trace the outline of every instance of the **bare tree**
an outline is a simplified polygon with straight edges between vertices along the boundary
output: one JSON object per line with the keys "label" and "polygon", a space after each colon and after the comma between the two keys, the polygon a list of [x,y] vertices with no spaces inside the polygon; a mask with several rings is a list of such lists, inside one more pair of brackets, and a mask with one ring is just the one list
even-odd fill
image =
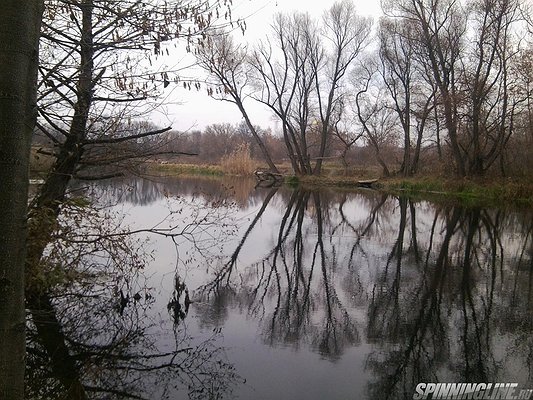
{"label": "bare tree", "polygon": [[[503,164],[504,149],[515,129],[515,120],[521,104],[528,101],[518,89],[517,77],[509,73],[511,65],[520,53],[523,46],[520,33],[524,18],[521,12],[522,5],[519,0],[504,1],[494,0],[479,1],[475,0],[462,4],[454,0],[441,1],[427,0],[395,0],[387,3],[387,12],[401,18],[401,23],[413,30],[408,43],[412,51],[413,60],[420,64],[422,70],[430,72],[431,81],[428,86],[439,90],[435,98],[435,111],[442,114],[456,168],[459,175],[483,175],[500,159],[500,172],[504,173]],[[422,109],[421,115],[427,115]],[[436,121],[441,119],[437,114]]]}
{"label": "bare tree", "polygon": [[[333,5],[324,16],[325,39],[329,42],[326,47],[329,51],[325,57],[326,65],[321,65],[321,60],[312,58],[312,62],[316,72],[315,78],[319,115],[321,123],[320,145],[319,154],[314,170],[314,174],[320,174],[327,143],[332,127],[332,118],[338,105],[343,80],[354,61],[361,53],[367,43],[370,36],[371,20],[357,15],[354,3],[349,0],[344,0]],[[320,77],[324,75],[320,71],[325,68],[327,78],[321,81]]]}
{"label": "bare tree", "polygon": [[348,111],[348,107],[345,103],[344,99],[340,99],[337,114],[334,119],[333,126],[333,136],[342,144],[341,160],[343,164],[345,176],[347,175],[349,166],[348,159],[348,151],[364,136],[364,130],[360,130],[355,121],[356,117],[347,117]]}
{"label": "bare tree", "polygon": [[470,96],[465,129],[466,135],[464,144],[468,168],[468,172],[475,175],[483,175],[500,156],[513,131],[513,124],[516,105],[526,100],[513,96],[513,90],[517,83],[509,73],[509,65],[517,50],[516,43],[513,43],[513,26],[520,18],[518,1],[512,0],[508,1],[487,0],[471,2],[473,28],[476,34],[472,51],[469,55],[472,60],[466,67],[465,76],[466,89]]}
{"label": "bare tree", "polygon": [[[341,87],[347,72],[366,44],[370,31],[371,21],[357,15],[353,3],[345,1],[336,4],[325,14],[322,25],[317,24],[308,14],[296,13],[289,16],[280,14],[276,15],[272,24],[273,40],[265,40],[256,48],[251,60],[257,74],[258,85],[261,89],[256,99],[270,108],[280,121],[288,153],[295,174],[320,174],[327,147],[332,137],[343,94]],[[317,162],[312,163],[313,157]]]}
{"label": "bare tree", "polygon": [[310,141],[309,129],[316,120],[316,112],[314,86],[316,70],[311,61],[311,57],[317,62],[322,62],[323,52],[317,33],[318,28],[308,14],[296,13],[289,16],[281,14],[276,15],[272,24],[273,42],[268,39],[260,43],[252,54],[250,61],[256,73],[256,85],[260,88],[259,93],[254,96],[259,102],[267,106],[280,121],[287,151],[294,172],[298,175],[305,175],[312,174],[313,168],[311,164],[311,150],[313,145]]}
{"label": "bare tree", "polygon": [[411,109],[411,95],[414,69],[413,64],[413,42],[410,24],[405,20],[396,21],[388,19],[381,19],[379,34],[380,40],[380,46],[379,51],[381,62],[381,74],[385,85],[388,90],[393,103],[393,107],[399,118],[403,131],[403,159],[400,171],[406,176],[410,174],[412,166],[411,133],[411,128],[412,124],[411,119],[412,114]]}
{"label": "bare tree", "polygon": [[417,40],[415,35],[417,31],[408,19],[385,18],[381,20],[379,33],[380,41],[379,53],[381,62],[381,77],[392,101],[392,106],[397,115],[403,131],[403,158],[400,172],[405,176],[412,175],[418,171],[420,156],[424,136],[431,136],[426,131],[432,112],[436,106],[436,88],[431,78],[428,79],[427,67],[424,63],[420,63],[416,56],[418,47]]}
{"label": "bare tree", "polygon": [[208,88],[208,94],[213,97],[221,100],[230,102],[236,105],[241,113],[245,121],[248,128],[258,145],[264,158],[272,172],[280,173],[272,160],[268,151],[250,117],[244,105],[247,95],[245,91],[250,83],[250,68],[246,61],[247,54],[246,49],[236,44],[229,35],[219,32],[218,35],[212,37],[206,44],[202,44],[198,49],[197,56],[200,65],[214,77],[214,81],[210,82],[210,88]]}
{"label": "bare tree", "polygon": [[418,56],[420,61],[427,64],[442,99],[442,104],[445,122],[452,151],[457,170],[460,175],[466,175],[466,168],[459,140],[459,111],[461,97],[459,91],[457,73],[464,34],[466,30],[466,19],[464,11],[456,0],[439,1],[435,0],[393,0],[385,6],[386,12],[402,17],[413,23],[418,44]]}
{"label": "bare tree", "polygon": [[356,90],[355,101],[355,112],[364,132],[365,137],[370,145],[374,150],[376,158],[381,167],[385,176],[389,176],[391,172],[383,154],[385,146],[393,142],[397,124],[397,117],[388,103],[374,78],[377,74],[378,65],[368,60],[362,63],[356,76],[359,82],[355,86]]}

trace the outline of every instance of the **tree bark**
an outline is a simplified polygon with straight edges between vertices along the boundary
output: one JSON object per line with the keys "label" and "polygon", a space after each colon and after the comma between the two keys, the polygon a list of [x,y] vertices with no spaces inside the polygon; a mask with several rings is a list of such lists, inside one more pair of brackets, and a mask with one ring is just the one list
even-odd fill
{"label": "tree bark", "polygon": [[39,34],[44,2],[31,0],[4,0],[0,17],[0,180],[2,187],[0,194],[0,261],[0,399],[24,399],[25,340],[24,269],[27,230],[26,225],[31,139],[36,120],[35,113]]}

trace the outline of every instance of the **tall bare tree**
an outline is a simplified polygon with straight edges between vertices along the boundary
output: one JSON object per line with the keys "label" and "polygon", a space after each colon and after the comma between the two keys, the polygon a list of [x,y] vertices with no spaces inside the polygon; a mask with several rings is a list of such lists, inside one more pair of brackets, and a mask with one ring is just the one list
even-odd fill
{"label": "tall bare tree", "polygon": [[517,78],[508,72],[524,46],[521,32],[526,30],[521,0],[474,0],[464,3],[453,0],[392,0],[386,5],[389,11],[413,29],[414,35],[409,42],[414,50],[413,57],[431,76],[430,86],[437,88],[437,110],[442,114],[458,175],[483,175],[499,160],[502,167],[505,146],[513,134],[518,107],[527,100],[519,89]]}
{"label": "tall bare tree", "polygon": [[500,156],[513,131],[513,123],[516,105],[525,100],[512,95],[517,83],[509,73],[510,63],[517,53],[517,42],[513,42],[513,27],[520,17],[519,8],[519,2],[515,0],[485,0],[471,2],[471,19],[475,34],[473,47],[469,56],[472,62],[467,64],[465,75],[466,89],[470,96],[465,131],[466,132],[465,143],[468,172],[475,175],[483,175]]}
{"label": "tall bare tree", "polygon": [[413,61],[413,42],[408,21],[404,20],[397,21],[388,19],[381,19],[379,32],[380,44],[379,52],[381,61],[381,72],[384,83],[389,92],[393,103],[393,107],[398,115],[403,131],[403,159],[400,173],[401,172],[406,176],[410,174],[412,165],[411,132],[412,105],[411,104],[412,86],[414,70]]}
{"label": "tall bare tree", "polygon": [[355,113],[361,125],[366,140],[374,151],[376,159],[382,168],[383,176],[389,176],[391,172],[388,164],[383,153],[384,148],[388,145],[395,142],[395,133],[398,122],[398,116],[388,102],[383,89],[376,77],[378,74],[378,63],[371,60],[367,60],[362,62],[355,75],[357,79],[355,87],[356,92],[354,102]]}
{"label": "tall bare tree", "polygon": [[268,39],[259,43],[249,60],[256,72],[256,84],[259,89],[255,96],[256,100],[267,106],[281,123],[282,131],[288,155],[294,172],[299,175],[312,174],[311,153],[313,145],[309,136],[310,127],[316,120],[316,108],[314,101],[316,96],[314,86],[316,70],[311,61],[312,57],[317,62],[322,62],[323,50],[317,33],[318,27],[309,14],[301,13],[295,13],[291,15],[277,14],[274,18],[272,25],[272,40]]}
{"label": "tall bare tree", "polygon": [[[320,174],[323,160],[326,150],[328,139],[331,134],[333,118],[335,112],[335,108],[339,106],[339,98],[343,80],[354,61],[361,53],[370,38],[371,19],[359,16],[352,1],[348,0],[343,0],[334,4],[324,15],[325,38],[328,42],[326,46],[327,54],[324,59],[327,64],[321,65],[320,59],[313,59],[313,64],[316,71],[315,76],[319,115],[321,124],[319,156],[314,169],[314,174]],[[324,67],[326,74],[321,72]],[[321,79],[324,75],[326,79]]]}
{"label": "tall bare tree", "polygon": [[427,68],[424,63],[420,63],[416,56],[418,46],[413,23],[406,19],[385,18],[381,18],[379,33],[380,43],[379,52],[381,63],[380,69],[383,82],[389,93],[393,108],[397,115],[403,131],[403,158],[400,172],[405,176],[412,175],[418,171],[420,156],[424,136],[430,136],[425,131],[428,125],[431,114],[435,107],[435,95],[436,89],[431,78],[428,79]]}
{"label": "tall bare tree", "polygon": [[31,139],[36,117],[35,106],[38,53],[38,42],[43,5],[42,1],[30,1],[8,0],[3,2],[0,17],[0,96],[0,181],[3,187],[0,194],[0,204],[2,211],[0,215],[0,296],[2,300],[0,304],[0,398],[11,399],[24,399],[25,325],[24,304],[24,267],[26,239],[26,221],[28,186],[29,179],[28,175]]}
{"label": "tall bare tree", "polygon": [[260,149],[263,157],[272,172],[278,173],[279,172],[270,155],[259,133],[253,123],[244,103],[247,96],[246,90],[250,84],[250,67],[247,62],[247,56],[246,49],[236,44],[229,34],[220,33],[216,36],[213,36],[206,44],[202,44],[198,49],[196,54],[199,61],[200,66],[210,73],[213,78],[208,89],[208,94],[215,98],[235,104],[241,113],[250,132],[254,138]]}
{"label": "tall bare tree", "polygon": [[440,94],[444,117],[453,156],[459,175],[466,175],[467,172],[459,139],[460,129],[460,104],[461,96],[458,85],[459,77],[457,73],[459,68],[462,43],[466,29],[466,14],[457,0],[393,0],[386,4],[385,11],[404,18],[413,23],[418,47],[418,56],[421,62],[426,63]]}
{"label": "tall bare tree", "polygon": [[277,14],[272,25],[273,40],[263,41],[256,49],[251,60],[257,74],[258,85],[261,89],[256,96],[257,100],[269,107],[280,121],[289,157],[295,174],[320,174],[328,143],[333,135],[336,116],[340,114],[343,81],[353,62],[363,50],[369,36],[371,23],[369,19],[358,16],[352,2],[347,0],[335,4],[325,13],[322,24],[315,23],[308,14],[296,13],[289,15]]}

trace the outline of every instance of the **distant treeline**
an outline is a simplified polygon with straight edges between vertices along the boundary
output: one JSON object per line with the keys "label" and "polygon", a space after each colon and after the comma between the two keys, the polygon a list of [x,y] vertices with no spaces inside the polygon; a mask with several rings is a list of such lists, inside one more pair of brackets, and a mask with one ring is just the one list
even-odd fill
{"label": "distant treeline", "polygon": [[[171,130],[162,134],[141,138],[135,141],[130,141],[116,145],[109,145],[105,147],[105,152],[109,158],[125,152],[140,154],[148,149],[157,149],[158,155],[151,156],[149,160],[167,163],[184,163],[219,164],[222,160],[232,156],[237,149],[244,148],[248,149],[250,157],[260,163],[262,158],[261,153],[256,142],[245,124],[216,123],[206,126],[205,130],[194,130],[183,132]],[[338,137],[332,136],[326,151],[325,161],[329,164],[335,164],[349,171],[350,167],[369,167],[380,166],[376,161],[375,150],[369,145],[363,141],[357,146],[347,147]],[[256,130],[261,136],[273,160],[278,164],[290,164],[286,151],[284,140],[281,134],[276,134],[270,129],[265,129],[255,126]],[[160,129],[154,124],[147,121],[125,124],[120,130],[122,135],[133,135],[140,131]],[[391,166],[399,167],[401,160],[402,149],[393,143],[383,145],[383,152],[388,154]],[[37,129],[34,136],[33,144],[44,152],[51,150],[52,144],[49,138]],[[310,146],[311,150],[316,149],[310,155],[312,160],[317,158],[316,146]],[[314,139],[318,142],[318,133]],[[432,153],[428,147],[427,154]],[[99,151],[104,152],[102,147]],[[92,148],[93,153],[97,152]]]}
{"label": "distant treeline", "polygon": [[[169,163],[217,164],[231,156],[245,144],[250,157],[261,164],[262,156],[257,143],[244,122],[239,124],[219,123],[208,125],[205,129],[182,132],[171,130],[162,134],[146,137],[116,145],[108,145],[98,151],[92,148],[93,156],[99,152],[111,157],[123,153],[141,154],[149,149],[157,149],[157,154],[149,157],[150,161]],[[385,162],[390,174],[401,170],[404,151],[400,136],[392,133],[387,138],[379,143],[379,154],[373,143],[362,135],[355,143],[348,144],[339,135],[331,135],[323,159],[327,165],[334,165],[349,175],[351,168],[381,168],[380,162]],[[508,175],[519,177],[530,176],[533,172],[533,134],[526,131],[509,139],[504,152],[505,170]],[[428,174],[450,175],[453,163],[449,148],[445,142],[439,147],[433,141],[421,146],[419,172]],[[283,136],[274,132],[269,128],[265,129],[255,126],[275,163],[291,168]],[[113,135],[133,135],[142,131],[160,129],[154,124],[147,121],[136,121],[125,125]],[[318,151],[319,133],[311,131],[309,145],[311,161],[318,159]],[[33,141],[34,145],[47,150],[53,143],[37,129]],[[497,175],[501,175],[500,171],[493,169]]]}

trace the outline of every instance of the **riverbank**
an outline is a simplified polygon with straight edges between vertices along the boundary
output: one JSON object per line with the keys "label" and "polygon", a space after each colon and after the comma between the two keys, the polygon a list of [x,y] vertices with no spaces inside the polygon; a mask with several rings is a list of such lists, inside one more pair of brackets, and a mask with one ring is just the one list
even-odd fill
{"label": "riverbank", "polygon": [[150,174],[174,176],[183,175],[190,175],[195,176],[199,175],[210,176],[218,176],[229,175],[223,171],[222,167],[218,165],[196,164],[182,164],[162,163],[148,162],[145,166],[146,173]]}
{"label": "riverbank", "polygon": [[[288,165],[282,165],[280,168],[284,176],[284,183],[293,186],[344,188],[355,188],[360,186],[358,181],[379,178],[377,182],[372,184],[372,188],[394,194],[400,194],[427,199],[453,201],[465,205],[502,206],[511,204],[522,207],[533,207],[533,180],[525,178],[456,178],[452,179],[436,175],[421,175],[410,177],[395,176],[386,178],[380,176],[379,169],[370,167],[366,168],[351,169],[349,175],[345,174],[343,169],[333,165],[324,165],[324,173],[320,176],[308,176],[298,177],[290,174]],[[235,173],[228,173],[221,165],[211,164],[183,164],[147,162],[144,169],[147,175],[180,176],[199,176],[210,177],[235,176]],[[51,166],[51,158],[46,155],[40,154],[34,149],[32,153],[32,177],[42,177]],[[243,175],[248,176],[254,176],[248,169]]]}
{"label": "riverbank", "polygon": [[[322,176],[311,176],[297,177],[286,173],[284,182],[292,186],[319,187],[355,188],[360,186],[359,181],[364,180],[379,178],[377,182],[372,184],[372,188],[384,191],[393,194],[402,194],[414,197],[418,197],[455,200],[465,205],[500,205],[511,203],[518,206],[533,206],[533,183],[530,179],[506,178],[485,178],[481,179],[463,178],[457,178],[451,179],[438,176],[424,176],[404,177],[396,176],[384,178],[379,176],[378,172],[370,168],[353,171],[350,176],[343,175],[339,169],[327,168]],[[169,175],[193,175],[214,176],[235,175],[226,173],[220,165],[176,164],[162,164],[150,163],[147,168],[149,173]]]}
{"label": "riverbank", "polygon": [[496,178],[492,179],[484,178],[461,178],[455,179],[432,177],[424,177],[400,178],[390,178],[384,181],[384,187],[391,192],[404,193],[411,195],[417,195],[422,194],[438,196],[452,197],[456,198],[465,204],[472,204],[495,205],[499,206],[511,203],[518,206],[525,206],[529,207],[533,206],[533,184],[530,180],[524,179]]}

